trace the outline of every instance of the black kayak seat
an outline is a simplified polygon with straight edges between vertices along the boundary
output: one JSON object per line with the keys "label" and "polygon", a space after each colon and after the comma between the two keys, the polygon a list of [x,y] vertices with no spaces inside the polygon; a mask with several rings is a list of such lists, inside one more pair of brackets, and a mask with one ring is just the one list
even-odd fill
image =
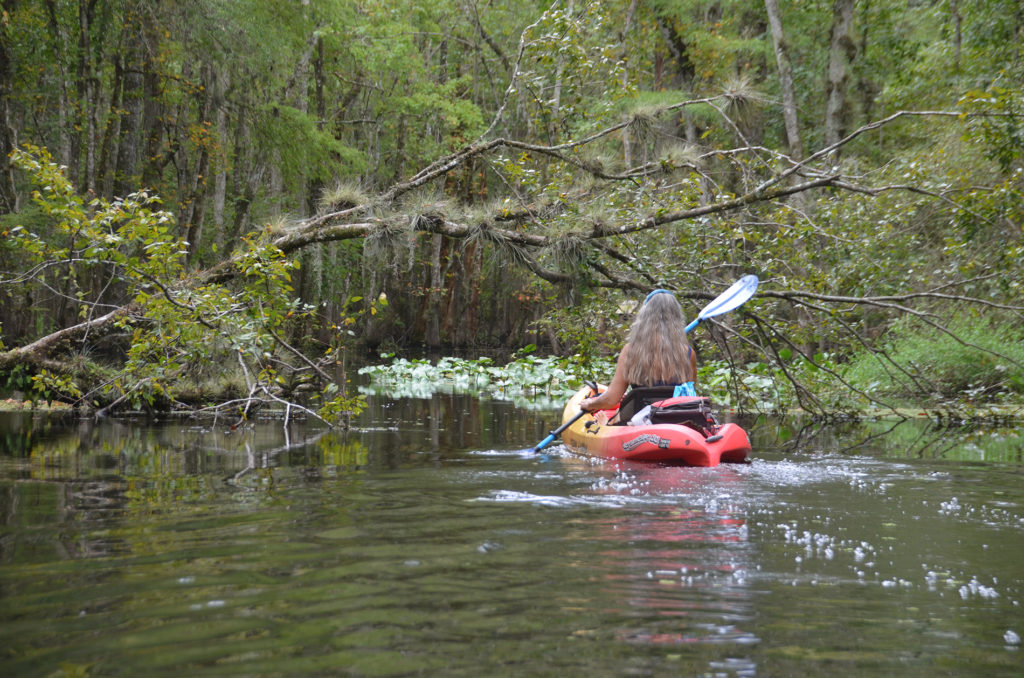
{"label": "black kayak seat", "polygon": [[717,425],[717,420],[712,412],[710,399],[706,397],[674,397],[674,386],[657,386],[653,387],[634,387],[624,397],[620,406],[618,424],[627,424],[634,415],[648,405],[652,405],[651,416],[651,423],[666,423],[690,425],[699,430],[711,430]]}
{"label": "black kayak seat", "polygon": [[650,404],[673,397],[675,386],[643,386],[633,387],[624,395],[619,408],[619,422],[625,424],[639,411]]}

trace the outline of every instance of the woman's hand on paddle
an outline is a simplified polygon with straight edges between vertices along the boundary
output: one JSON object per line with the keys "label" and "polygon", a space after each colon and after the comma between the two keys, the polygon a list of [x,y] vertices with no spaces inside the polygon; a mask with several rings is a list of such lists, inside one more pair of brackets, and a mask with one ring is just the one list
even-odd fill
{"label": "woman's hand on paddle", "polygon": [[584,384],[589,387],[591,393],[591,397],[585,398],[581,401],[580,406],[581,410],[585,412],[591,411],[593,402],[600,396],[599,388],[596,382],[589,380],[584,380]]}

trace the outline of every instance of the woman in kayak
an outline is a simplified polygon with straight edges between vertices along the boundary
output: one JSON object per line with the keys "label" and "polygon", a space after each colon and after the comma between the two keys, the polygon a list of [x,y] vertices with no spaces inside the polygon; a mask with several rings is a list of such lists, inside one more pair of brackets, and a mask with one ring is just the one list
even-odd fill
{"label": "woman in kayak", "polygon": [[672,293],[659,288],[649,294],[631,326],[628,341],[620,352],[614,377],[606,390],[598,396],[584,399],[580,408],[589,411],[615,408],[629,387],[674,385],[678,395],[695,395],[694,386],[696,378],[696,356],[687,339],[686,323],[681,306]]}

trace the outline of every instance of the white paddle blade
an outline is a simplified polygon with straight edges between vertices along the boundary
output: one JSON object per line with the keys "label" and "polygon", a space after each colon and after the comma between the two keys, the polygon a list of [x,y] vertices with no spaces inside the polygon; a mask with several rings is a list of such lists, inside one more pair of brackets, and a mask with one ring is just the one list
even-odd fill
{"label": "white paddle blade", "polygon": [[737,308],[751,298],[757,290],[759,280],[756,275],[750,274],[743,277],[711,302],[700,312],[697,318],[701,320],[723,314]]}

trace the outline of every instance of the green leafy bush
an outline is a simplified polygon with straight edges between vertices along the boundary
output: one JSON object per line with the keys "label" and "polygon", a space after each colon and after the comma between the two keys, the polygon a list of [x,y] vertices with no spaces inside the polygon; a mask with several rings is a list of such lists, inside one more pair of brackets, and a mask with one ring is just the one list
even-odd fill
{"label": "green leafy bush", "polygon": [[905,320],[895,325],[877,353],[860,353],[850,364],[844,375],[853,385],[874,396],[919,399],[965,397],[973,399],[1009,393],[1024,393],[1024,332],[1007,322],[971,317],[958,317],[945,326],[956,338],[939,328],[916,320]]}
{"label": "green leafy bush", "polygon": [[[172,213],[163,208],[159,197],[142,191],[114,200],[82,198],[46,149],[29,145],[11,154],[12,165],[26,172],[36,188],[31,193],[37,211],[47,217],[46,229],[20,224],[4,229],[5,247],[13,249],[22,261],[34,264],[34,271],[64,270],[71,281],[102,275],[108,287],[120,289],[122,304],[110,312],[106,297],[93,299],[84,291],[75,295],[81,317],[94,317],[101,308],[129,338],[124,366],[96,379],[97,366],[78,357],[55,368],[38,369],[29,377],[34,396],[107,409],[123,405],[135,409],[195,409],[180,399],[187,392],[197,393],[200,383],[236,383],[229,391],[245,390],[238,397],[200,410],[212,413],[231,411],[246,417],[254,406],[284,406],[287,418],[295,407],[331,423],[363,408],[361,396],[348,397],[319,366],[284,340],[295,322],[312,317],[317,309],[302,302],[293,288],[292,275],[299,265],[271,242],[266,231],[245,235],[232,263],[234,274],[225,282],[200,282],[187,265],[188,248]],[[286,397],[319,377],[320,391],[308,400],[319,412]],[[25,388],[26,373],[6,375],[9,387]],[[371,314],[383,300],[370,306]]]}

